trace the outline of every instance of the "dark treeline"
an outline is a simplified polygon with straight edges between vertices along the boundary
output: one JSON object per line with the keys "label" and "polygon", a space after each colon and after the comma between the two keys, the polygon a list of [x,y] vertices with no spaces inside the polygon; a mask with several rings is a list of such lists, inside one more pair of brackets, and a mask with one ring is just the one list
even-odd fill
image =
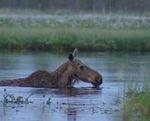
{"label": "dark treeline", "polygon": [[70,10],[74,12],[82,11],[99,12],[149,12],[150,10],[150,0],[0,0],[0,8],[4,8],[23,9],[36,9],[49,11],[64,10]]}

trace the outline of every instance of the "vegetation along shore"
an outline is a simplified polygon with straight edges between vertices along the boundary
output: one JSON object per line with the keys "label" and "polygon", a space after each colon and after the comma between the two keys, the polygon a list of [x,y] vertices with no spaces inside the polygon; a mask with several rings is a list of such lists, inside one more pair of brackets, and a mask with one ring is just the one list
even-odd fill
{"label": "vegetation along shore", "polygon": [[0,17],[0,50],[39,50],[37,51],[46,50],[44,51],[53,50],[60,50],[64,51],[71,50],[76,47],[82,50],[89,51],[87,50],[102,51],[107,51],[105,50],[114,51],[149,51],[150,49],[150,17],[129,16],[111,15],[87,14],[80,14],[66,15],[68,14],[60,15],[48,15],[44,14],[40,15],[38,14],[34,16],[32,15],[21,15],[13,14],[9,15],[1,14]]}
{"label": "vegetation along shore", "polygon": [[143,91],[138,93],[137,92],[129,96],[129,99],[125,105],[125,120],[128,121],[149,121],[150,119],[150,97],[149,92],[150,92],[149,90],[145,90],[147,91]]}

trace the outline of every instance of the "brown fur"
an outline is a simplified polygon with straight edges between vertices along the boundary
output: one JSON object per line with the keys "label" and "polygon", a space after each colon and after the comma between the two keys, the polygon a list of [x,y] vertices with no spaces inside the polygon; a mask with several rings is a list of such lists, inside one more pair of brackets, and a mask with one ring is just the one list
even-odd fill
{"label": "brown fur", "polygon": [[[60,87],[68,87],[73,86],[74,83],[79,79],[85,82],[87,82],[91,83],[95,86],[99,86],[102,82],[102,78],[100,74],[97,72],[93,70],[84,64],[79,60],[77,59],[72,59],[74,60],[69,60],[65,63],[63,64],[57,69],[55,71],[50,73],[50,72],[43,70],[39,70],[35,72],[34,72],[26,78],[23,78],[11,80],[4,80],[0,81],[0,86],[11,86],[28,87],[34,87],[43,88]],[[82,69],[81,67],[82,65]]]}

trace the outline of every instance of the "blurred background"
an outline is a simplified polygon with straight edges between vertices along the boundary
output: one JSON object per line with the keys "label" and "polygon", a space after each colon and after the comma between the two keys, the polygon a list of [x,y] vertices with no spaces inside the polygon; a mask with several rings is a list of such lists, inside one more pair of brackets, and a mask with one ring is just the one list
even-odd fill
{"label": "blurred background", "polygon": [[136,12],[141,13],[145,13],[150,11],[150,1],[148,0],[110,0],[0,0],[0,8],[5,9],[24,9],[22,10],[29,9],[33,9],[45,11],[49,12],[53,11],[62,10],[68,10],[74,12],[84,11],[87,12],[96,12],[100,13],[115,12],[125,12],[125,13],[129,12],[136,13]]}

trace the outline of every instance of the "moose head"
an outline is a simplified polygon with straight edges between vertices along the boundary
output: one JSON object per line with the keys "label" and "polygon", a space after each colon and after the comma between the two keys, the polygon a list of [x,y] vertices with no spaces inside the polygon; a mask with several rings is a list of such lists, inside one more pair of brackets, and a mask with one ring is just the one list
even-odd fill
{"label": "moose head", "polygon": [[82,62],[81,61],[78,57],[78,50],[76,49],[72,52],[74,53],[69,54],[68,59],[68,66],[72,76],[71,75],[73,81],[74,80],[80,80],[85,82],[90,83],[95,87],[97,87],[102,84],[102,76],[96,71],[92,69]]}

